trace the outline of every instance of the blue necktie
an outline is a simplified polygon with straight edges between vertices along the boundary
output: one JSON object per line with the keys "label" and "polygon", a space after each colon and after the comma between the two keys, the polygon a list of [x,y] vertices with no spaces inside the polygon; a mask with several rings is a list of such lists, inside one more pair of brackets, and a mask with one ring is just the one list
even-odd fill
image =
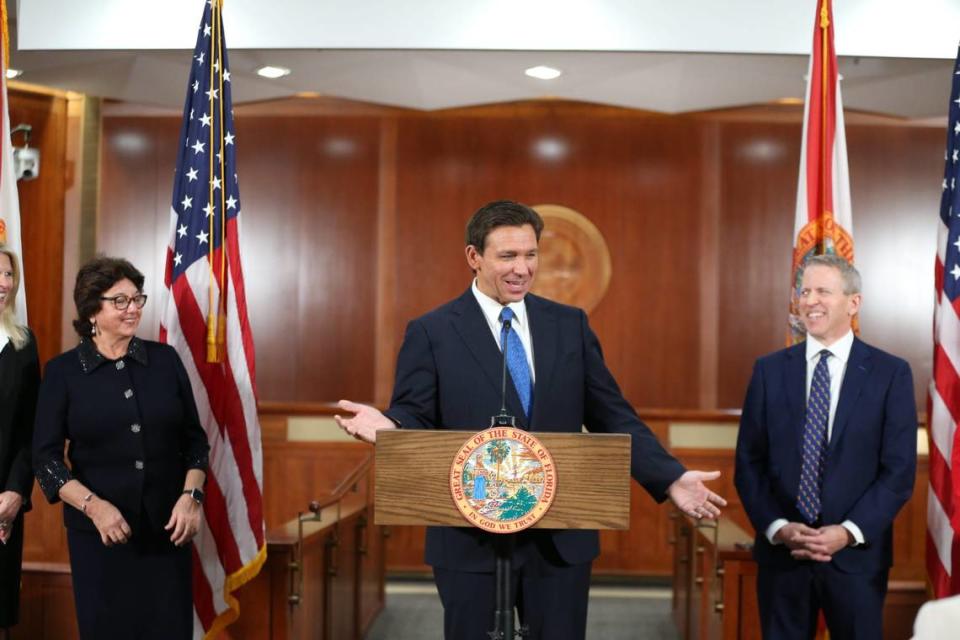
{"label": "blue necktie", "polygon": [[505,323],[512,321],[515,313],[508,307],[503,307],[499,317],[502,324],[501,337],[501,348],[505,354],[508,369],[525,414],[529,420],[530,414],[533,388],[527,357],[523,345],[517,332]]}
{"label": "blue necktie", "polygon": [[831,353],[827,350],[821,350],[820,358],[814,370],[807,406],[802,445],[802,465],[797,500],[797,506],[804,519],[809,523],[813,524],[821,513],[821,492],[827,443],[827,431],[830,407],[830,375],[827,363]]}

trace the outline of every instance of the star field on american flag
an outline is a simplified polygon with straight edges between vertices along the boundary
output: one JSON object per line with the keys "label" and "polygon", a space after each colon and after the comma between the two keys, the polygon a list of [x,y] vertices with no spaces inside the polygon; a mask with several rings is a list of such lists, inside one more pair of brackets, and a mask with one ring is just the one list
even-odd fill
{"label": "star field on american flag", "polygon": [[960,203],[957,198],[960,194],[956,188],[957,179],[960,174],[960,65],[953,75],[951,97],[948,117],[949,121],[941,199],[940,216],[943,223],[948,230],[949,237],[946,242],[944,264],[949,276],[944,279],[944,290],[952,302],[960,295],[960,215]]}
{"label": "star field on american flag", "polygon": [[[211,10],[208,2],[199,31],[199,36],[193,56],[180,139],[180,147],[172,205],[178,216],[174,252],[173,279],[177,278],[197,260],[207,257],[211,249],[220,249],[222,234],[221,228],[223,208],[228,219],[240,214],[240,199],[235,167],[235,137],[227,49],[222,50],[223,69],[221,94],[219,63],[210,64]],[[211,215],[214,221],[212,235],[210,231]],[[223,149],[223,165],[221,170],[220,153]]]}

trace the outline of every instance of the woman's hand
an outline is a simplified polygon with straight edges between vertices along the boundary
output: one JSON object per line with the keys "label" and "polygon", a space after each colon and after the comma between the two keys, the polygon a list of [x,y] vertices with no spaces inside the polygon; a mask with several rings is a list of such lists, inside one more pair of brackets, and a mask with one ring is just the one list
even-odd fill
{"label": "woman's hand", "polygon": [[202,511],[201,505],[196,502],[191,496],[183,494],[174,505],[169,521],[164,528],[168,531],[172,531],[170,539],[177,547],[189,543],[199,530]]}
{"label": "woman's hand", "polygon": [[11,535],[13,524],[22,506],[23,501],[22,497],[19,493],[12,491],[0,492],[0,543],[6,544]]}
{"label": "woman's hand", "polygon": [[117,508],[112,503],[95,496],[87,503],[86,514],[93,522],[101,536],[102,541],[105,546],[127,543],[131,535],[131,528]]}

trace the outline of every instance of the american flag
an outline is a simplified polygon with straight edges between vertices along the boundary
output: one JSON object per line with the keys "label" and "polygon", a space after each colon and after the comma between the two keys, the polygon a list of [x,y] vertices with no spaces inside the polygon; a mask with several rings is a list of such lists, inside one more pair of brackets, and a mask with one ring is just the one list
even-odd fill
{"label": "american flag", "polygon": [[184,111],[171,207],[171,225],[165,268],[166,301],[161,322],[160,339],[176,348],[189,374],[199,413],[210,443],[210,465],[205,491],[204,520],[193,546],[194,638],[213,637],[240,615],[232,592],[257,574],[266,557],[262,500],[262,449],[256,403],[254,346],[247,311],[239,244],[240,201],[235,158],[235,140],[228,61],[221,17],[221,0],[211,0],[204,9],[193,57]]}
{"label": "american flag", "polygon": [[833,16],[830,0],[818,0],[812,51],[808,69],[795,223],[792,273],[790,320],[788,344],[803,340],[805,334],[798,312],[796,294],[800,284],[799,270],[807,256],[834,252],[853,264],[852,214],[843,110],[834,44]]}
{"label": "american flag", "polygon": [[958,52],[951,92],[940,215],[937,257],[935,267],[935,298],[933,375],[929,389],[927,411],[929,426],[929,471],[927,549],[927,567],[935,597],[960,593],[960,445],[960,431],[956,428],[960,417],[960,283],[960,193],[957,183],[960,172],[960,52]]}
{"label": "american flag", "polygon": [[20,256],[21,271],[20,276],[19,294],[16,298],[15,313],[19,324],[27,325],[26,295],[23,268],[23,254],[21,246],[20,216],[19,199],[13,160],[13,150],[11,139],[6,74],[9,58],[9,42],[6,4],[5,0],[0,0],[0,20],[2,20],[2,47],[0,47],[0,109],[2,113],[2,124],[0,124],[0,188],[0,244],[4,244]]}

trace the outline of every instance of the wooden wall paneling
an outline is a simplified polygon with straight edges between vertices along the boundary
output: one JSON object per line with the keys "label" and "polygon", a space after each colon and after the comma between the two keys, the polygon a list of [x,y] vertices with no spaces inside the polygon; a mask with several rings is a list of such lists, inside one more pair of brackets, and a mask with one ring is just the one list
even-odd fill
{"label": "wooden wall paneling", "polygon": [[312,536],[308,545],[305,541],[302,558],[302,569],[304,577],[301,603],[290,609],[292,620],[290,637],[300,639],[334,640],[335,636],[330,635],[328,621],[330,602],[329,587],[330,555],[332,531],[325,534]]}
{"label": "wooden wall paneling", "polygon": [[[43,94],[12,90],[9,94],[9,113],[11,128],[23,123],[32,126],[30,146],[39,149],[42,157],[38,179],[17,182],[20,204],[22,259],[27,295],[28,322],[36,335],[41,364],[60,352],[61,342],[60,324],[62,304],[60,295],[63,279],[62,258],[64,223],[64,201],[67,182],[75,179],[66,162],[67,101],[64,96]],[[15,144],[22,147],[23,141],[22,134],[17,134]]]}
{"label": "wooden wall paneling", "polygon": [[929,486],[929,458],[921,455],[917,462],[917,472],[913,495],[898,515],[894,523],[894,563],[889,578],[896,581],[923,581],[927,580],[926,561],[927,519],[927,502]]}
{"label": "wooden wall paneling", "polygon": [[706,122],[700,127],[701,139],[701,160],[699,234],[697,252],[700,264],[699,273],[699,389],[698,408],[717,408],[717,387],[720,374],[718,345],[719,347],[720,246],[719,242],[721,189],[720,172],[720,132],[718,123]]}
{"label": "wooden wall paneling", "polygon": [[148,294],[149,301],[143,312],[140,336],[156,340],[163,306],[164,278],[164,263],[170,228],[170,208],[180,119],[168,117],[118,117],[106,115],[103,118],[100,209],[96,228],[97,251],[107,255],[128,258],[145,276],[144,292]]}
{"label": "wooden wall paneling", "polygon": [[[332,401],[344,397],[385,402],[397,351],[406,322],[464,291],[471,278],[463,260],[462,226],[478,205],[498,197],[568,205],[584,213],[605,235],[614,261],[609,293],[590,316],[612,368],[631,403],[647,407],[739,407],[754,358],[783,345],[801,127],[798,109],[772,120],[761,114],[739,118],[658,116],[583,104],[551,102],[422,113],[341,107],[310,112],[307,104],[279,118],[264,108],[237,116],[238,150],[244,209],[244,250],[252,321],[259,350],[260,398],[295,402]],[[943,133],[939,128],[848,124],[857,255],[866,277],[865,336],[907,358],[915,366],[917,390],[923,389],[929,368],[929,297],[913,295],[929,285],[937,188]],[[100,250],[129,255],[148,273],[148,289],[158,286],[168,222],[172,164],[179,122],[177,117],[121,115],[105,107]],[[155,334],[158,305],[150,304],[143,334]]]}
{"label": "wooden wall paneling", "polygon": [[240,614],[239,618],[220,635],[221,640],[254,638],[273,639],[283,639],[292,638],[291,627],[291,614],[297,609],[288,602],[290,591],[290,564],[296,560],[293,544],[272,544],[268,542],[267,558],[258,575],[236,592]]}
{"label": "wooden wall paneling", "polygon": [[358,574],[357,549],[358,545],[357,532],[357,517],[352,517],[339,523],[335,534],[335,545],[330,548],[329,553],[334,562],[329,575],[328,590],[329,596],[325,614],[329,618],[330,639],[343,639],[360,640],[358,628],[358,604],[357,600]]}
{"label": "wooden wall paneling", "polygon": [[[358,633],[363,637],[385,605],[386,558],[386,532],[384,527],[373,526],[375,489],[373,481],[369,481],[364,486],[366,494],[366,511],[357,520],[357,536],[359,541],[358,558],[357,604],[356,608]],[[376,477],[371,468],[370,478]]]}
{"label": "wooden wall paneling", "polygon": [[[10,90],[10,117],[12,126],[23,123],[32,125],[30,145],[41,151],[40,176],[35,180],[18,182],[21,212],[23,259],[26,280],[29,324],[37,336],[41,365],[61,351],[61,332],[64,229],[66,188],[78,178],[67,161],[67,99],[62,96]],[[49,505],[36,484],[30,497],[34,508],[25,515],[24,561],[28,562],[67,563],[68,555],[61,505]],[[36,597],[43,597],[42,589],[60,588],[48,585],[37,587]],[[16,145],[23,143],[18,134]]]}
{"label": "wooden wall paneling", "polygon": [[348,475],[370,451],[369,445],[351,442],[274,442],[264,447],[263,474],[264,510],[267,530],[278,527],[301,512],[307,512],[310,502],[330,493],[342,479]]}
{"label": "wooden wall paneling", "polygon": [[379,126],[373,118],[255,118],[237,118],[238,171],[240,176],[243,213],[243,249],[249,309],[257,348],[260,397],[281,401],[310,401],[346,398],[365,400],[373,399],[374,336],[377,272],[376,256],[379,164]]}
{"label": "wooden wall paneling", "polygon": [[693,578],[692,567],[693,545],[692,530],[687,521],[680,516],[679,512],[673,510],[670,515],[672,530],[670,541],[673,547],[672,560],[672,616],[680,638],[690,638],[691,596],[693,589]]}
{"label": "wooden wall paneling", "polygon": [[69,557],[66,536],[66,530],[63,524],[63,504],[59,503],[52,505],[48,503],[39,487],[35,482],[31,498],[33,508],[25,514],[24,521],[25,530],[23,556],[25,562],[47,562],[68,563]]}
{"label": "wooden wall paneling", "polygon": [[[461,293],[471,281],[463,259],[463,228],[475,208],[493,199],[512,198],[531,204],[552,203],[573,207],[597,225],[609,245],[614,270],[608,293],[590,318],[604,346],[609,365],[623,386],[629,401],[644,406],[697,406],[698,357],[698,263],[696,254],[699,202],[696,186],[700,176],[697,123],[665,118],[617,117],[602,118],[564,117],[562,106],[553,113],[541,118],[427,116],[401,119],[398,146],[398,289],[405,294],[398,302],[396,335],[401,335],[406,321]],[[424,269],[430,271],[429,285],[424,286]]]}
{"label": "wooden wall paneling", "polygon": [[799,123],[746,123],[726,122],[721,125],[721,163],[719,168],[721,186],[720,229],[719,360],[722,373],[718,378],[717,401],[720,408],[741,406],[754,361],[758,357],[785,345],[790,286],[789,281],[801,131]]}
{"label": "wooden wall paneling", "polygon": [[[258,351],[259,389],[262,397],[284,401],[304,401],[342,397],[373,398],[373,342],[376,262],[370,256],[377,234],[378,126],[373,118],[282,119],[251,117],[237,120],[238,170],[243,211],[241,242],[250,315]],[[146,307],[141,335],[156,337],[162,298],[163,263],[169,231],[169,210],[180,118],[108,115],[104,116],[104,146],[102,208],[98,228],[98,250],[128,257],[147,275],[147,291],[156,303]]]}
{"label": "wooden wall paneling", "polygon": [[851,197],[854,214],[855,259],[863,278],[863,301],[861,313],[861,338],[906,359],[911,363],[918,409],[924,410],[932,365],[932,334],[934,269],[946,132],[943,127],[861,126],[847,126],[847,143],[850,160]]}
{"label": "wooden wall paneling", "polygon": [[398,126],[396,118],[384,118],[380,124],[380,157],[377,218],[377,267],[375,327],[375,377],[373,398],[376,405],[385,406],[389,404],[392,392],[396,354],[399,346],[395,329],[397,325],[396,312],[397,299],[402,295],[397,289],[397,227],[396,204],[397,178],[397,142]]}
{"label": "wooden wall paneling", "polygon": [[420,526],[391,526],[387,528],[386,549],[386,564],[388,571],[394,574],[415,574],[430,573],[431,569],[424,562],[424,546],[426,527]]}
{"label": "wooden wall paneling", "polygon": [[[599,532],[601,552],[594,564],[594,573],[600,575],[647,575],[664,576],[669,575],[672,569],[670,540],[672,523],[669,506],[664,504],[659,505],[636,482],[631,482],[630,528],[624,531],[608,530]],[[661,443],[668,443],[669,420],[647,419],[647,424]],[[667,532],[662,537],[651,536],[650,531]]]}
{"label": "wooden wall paneling", "polygon": [[10,639],[15,640],[74,640],[80,637],[77,625],[71,577],[68,566],[56,563],[25,563],[22,579],[20,611],[20,623],[10,629]]}

